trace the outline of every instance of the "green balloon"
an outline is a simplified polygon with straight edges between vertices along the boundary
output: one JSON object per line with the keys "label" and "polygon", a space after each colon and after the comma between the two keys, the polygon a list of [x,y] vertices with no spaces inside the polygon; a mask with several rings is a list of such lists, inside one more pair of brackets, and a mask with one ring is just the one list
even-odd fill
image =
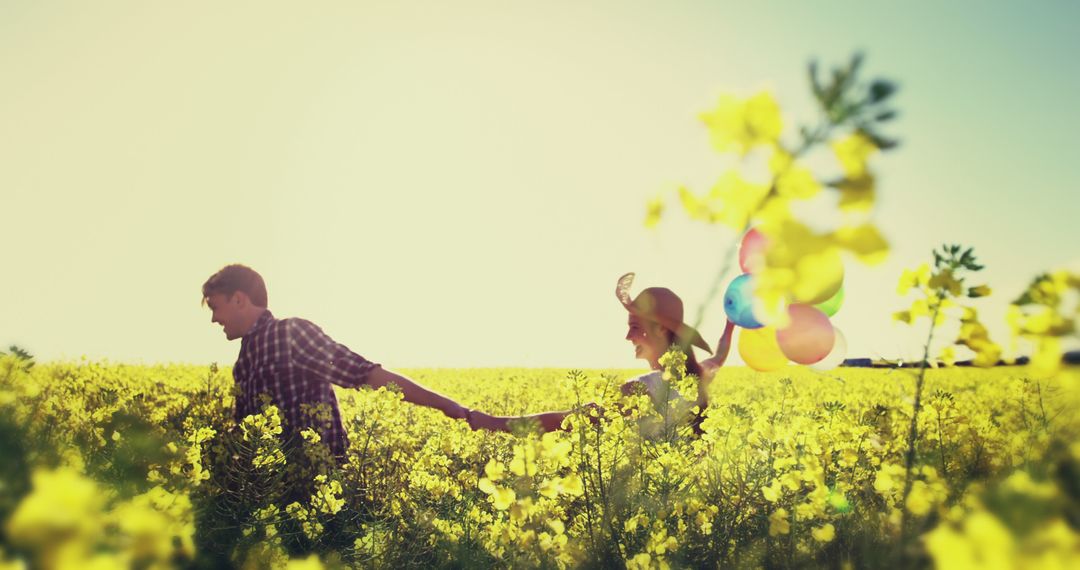
{"label": "green balloon", "polygon": [[833,296],[824,302],[814,305],[817,309],[821,310],[827,316],[831,317],[839,310],[843,303],[844,297],[844,289],[842,285]]}

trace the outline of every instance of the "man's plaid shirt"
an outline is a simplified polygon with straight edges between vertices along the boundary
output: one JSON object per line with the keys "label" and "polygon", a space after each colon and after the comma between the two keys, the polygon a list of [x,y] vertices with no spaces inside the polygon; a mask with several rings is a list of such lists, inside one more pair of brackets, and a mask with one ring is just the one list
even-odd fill
{"label": "man's plaid shirt", "polygon": [[[310,427],[318,432],[336,458],[343,458],[348,445],[348,438],[342,424],[338,403],[331,384],[354,388],[364,385],[371,370],[378,366],[333,340],[314,324],[304,319],[293,318],[277,320],[267,309],[244,336],[233,374],[238,390],[234,414],[237,423],[245,417],[263,411],[260,395],[266,394],[282,413],[284,435],[296,437],[303,428]],[[319,421],[300,408],[302,404],[317,405],[321,403],[329,405],[330,421]]]}

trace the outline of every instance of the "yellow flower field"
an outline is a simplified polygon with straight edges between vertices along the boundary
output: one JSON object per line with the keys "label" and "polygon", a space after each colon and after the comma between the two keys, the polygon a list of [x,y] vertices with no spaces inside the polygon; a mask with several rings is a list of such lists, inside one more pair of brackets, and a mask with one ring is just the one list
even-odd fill
{"label": "yellow flower field", "polygon": [[[745,368],[724,368],[716,378],[703,436],[667,420],[646,396],[619,396],[618,386],[635,371],[573,371],[549,369],[404,370],[405,374],[468,405],[491,413],[516,414],[600,403],[607,417],[570,416],[570,431],[537,436],[524,424],[515,435],[474,431],[433,411],[403,403],[393,391],[343,390],[338,393],[351,442],[348,464],[336,469],[310,431],[291,453],[280,445],[281,424],[273,407],[236,425],[231,419],[231,374],[214,366],[138,366],[93,362],[35,365],[5,356],[0,369],[0,568],[234,567],[699,567],[890,566],[899,560],[943,567],[1075,567],[1080,560],[1080,407],[1080,372],[1070,368],[1048,379],[1035,377],[1025,367],[930,369],[925,382],[915,480],[904,498],[904,454],[916,371],[908,369],[840,369],[826,374],[795,367],[764,375]],[[668,376],[683,393],[692,388],[676,368]]]}

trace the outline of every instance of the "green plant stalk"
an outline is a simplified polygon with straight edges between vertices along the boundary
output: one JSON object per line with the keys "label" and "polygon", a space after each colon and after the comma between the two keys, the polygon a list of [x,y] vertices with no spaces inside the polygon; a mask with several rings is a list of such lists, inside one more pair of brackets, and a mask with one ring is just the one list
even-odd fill
{"label": "green plant stalk", "polygon": [[[777,183],[782,174],[786,173],[787,169],[773,175],[769,190],[748,216],[746,222],[736,238],[730,244],[727,250],[723,255],[723,263],[713,279],[708,293],[705,299],[699,306],[692,326],[696,329],[700,328],[707,308],[718,295],[720,287],[731,269],[733,259],[743,236],[751,227],[751,222],[753,218],[766,202],[778,194]],[[810,136],[805,137],[799,147],[790,153],[792,158],[791,162],[792,166],[795,161],[816,145],[826,141],[830,131],[841,123],[826,120],[815,128]]]}
{"label": "green plant stalk", "polygon": [[936,300],[930,322],[930,328],[924,350],[924,355],[920,365],[920,372],[917,379],[912,418],[908,435],[908,445],[905,457],[905,471],[904,486],[901,498],[901,542],[903,542],[908,512],[906,505],[906,499],[913,484],[911,473],[916,457],[916,443],[918,435],[917,425],[918,417],[921,407],[922,390],[929,361],[930,349],[936,327],[937,320],[943,300],[940,293],[936,295]]}
{"label": "green plant stalk", "polygon": [[948,477],[946,456],[944,446],[944,432],[942,422],[942,413],[940,407],[937,411],[938,437],[938,443],[943,477]]}

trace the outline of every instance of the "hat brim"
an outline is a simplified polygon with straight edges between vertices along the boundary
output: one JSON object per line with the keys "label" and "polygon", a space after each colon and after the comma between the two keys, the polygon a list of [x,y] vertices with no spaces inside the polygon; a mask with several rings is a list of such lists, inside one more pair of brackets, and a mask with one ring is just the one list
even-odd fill
{"label": "hat brim", "polygon": [[682,344],[686,346],[693,345],[712,355],[712,350],[697,330],[685,323],[667,319],[659,315],[647,313],[630,304],[622,303],[629,313],[639,317],[659,324],[666,329],[673,332]]}

